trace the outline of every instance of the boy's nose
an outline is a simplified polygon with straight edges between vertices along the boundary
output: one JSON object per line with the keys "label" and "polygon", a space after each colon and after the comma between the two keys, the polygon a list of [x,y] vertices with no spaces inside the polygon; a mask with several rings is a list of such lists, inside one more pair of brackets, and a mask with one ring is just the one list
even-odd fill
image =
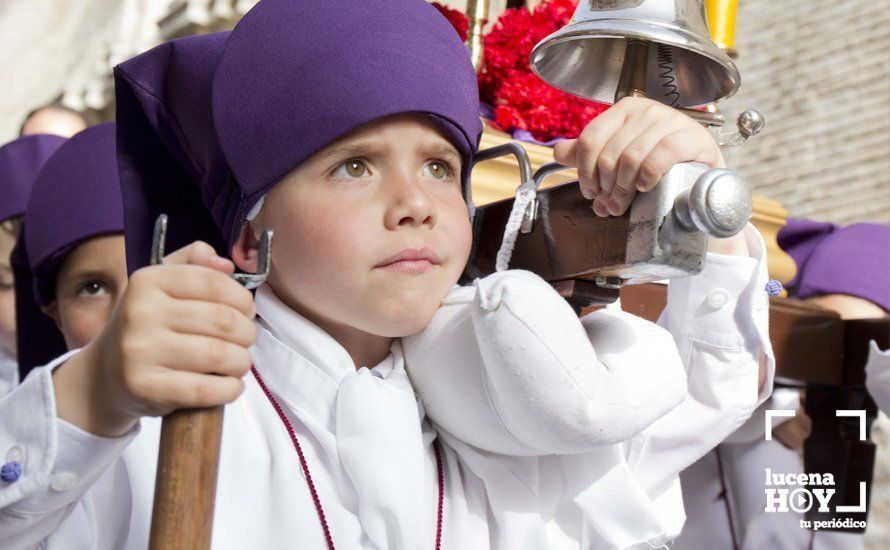
{"label": "boy's nose", "polygon": [[389,182],[390,194],[389,206],[387,210],[385,224],[388,229],[394,229],[400,226],[409,225],[414,225],[418,226],[427,225],[434,227],[437,220],[435,205],[420,181],[416,178],[408,176],[399,176],[394,178]]}

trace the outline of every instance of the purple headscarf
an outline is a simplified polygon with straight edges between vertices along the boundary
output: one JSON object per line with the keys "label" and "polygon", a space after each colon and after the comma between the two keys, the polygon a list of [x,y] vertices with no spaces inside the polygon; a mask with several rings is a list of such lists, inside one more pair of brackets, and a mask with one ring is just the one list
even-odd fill
{"label": "purple headscarf", "polygon": [[67,139],[53,135],[38,134],[21,137],[0,147],[0,221],[22,215],[25,210],[32,184],[41,168],[46,161]]}
{"label": "purple headscarf", "polygon": [[54,322],[40,310],[54,299],[57,272],[68,253],[85,240],[102,235],[123,232],[123,213],[115,149],[115,127],[113,122],[87,128],[69,139],[46,163],[35,180],[25,213],[23,229],[12,256],[16,288],[18,358],[22,377],[33,367],[46,363],[66,351],[65,343]]}
{"label": "purple headscarf", "polygon": [[792,295],[799,298],[828,294],[845,294],[859,297],[872,302],[890,311],[890,225],[873,223],[858,223],[843,227],[830,223],[790,218],[787,225],[779,232],[777,240],[780,247],[793,257],[798,268],[797,276],[787,285]]}
{"label": "purple headscarf", "polygon": [[162,211],[170,216],[167,250],[174,250],[198,238],[212,244],[222,256],[227,256],[251,208],[280,179],[320,149],[365,123],[393,114],[416,112],[429,115],[458,149],[464,161],[464,183],[482,131],[476,81],[467,50],[447,20],[424,0],[346,0],[334,3],[327,0],[262,0],[229,32],[173,40],[115,67],[119,161],[125,212],[128,265],[131,271],[147,264],[154,220]]}

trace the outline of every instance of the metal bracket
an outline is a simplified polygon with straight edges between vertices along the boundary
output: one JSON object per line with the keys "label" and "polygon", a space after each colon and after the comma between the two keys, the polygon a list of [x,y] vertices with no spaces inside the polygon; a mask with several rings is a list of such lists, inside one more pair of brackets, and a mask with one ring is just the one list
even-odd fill
{"label": "metal bracket", "polygon": [[[270,269],[273,230],[266,227],[261,236],[259,246],[258,270],[255,274],[243,273],[235,273],[230,276],[237,282],[248,289],[255,289],[264,283],[268,276]],[[168,215],[161,213],[156,220],[154,228],[150,261],[151,265],[159,265],[163,263],[168,220]]]}

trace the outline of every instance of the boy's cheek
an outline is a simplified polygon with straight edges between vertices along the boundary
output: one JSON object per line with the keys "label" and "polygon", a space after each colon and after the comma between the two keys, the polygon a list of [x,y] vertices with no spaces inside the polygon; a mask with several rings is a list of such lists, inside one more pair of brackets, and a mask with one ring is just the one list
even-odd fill
{"label": "boy's cheek", "polygon": [[60,305],[60,311],[61,329],[67,345],[69,349],[81,348],[90,342],[101,332],[113,309],[113,301],[109,298],[90,298],[86,299],[76,299],[66,305]]}

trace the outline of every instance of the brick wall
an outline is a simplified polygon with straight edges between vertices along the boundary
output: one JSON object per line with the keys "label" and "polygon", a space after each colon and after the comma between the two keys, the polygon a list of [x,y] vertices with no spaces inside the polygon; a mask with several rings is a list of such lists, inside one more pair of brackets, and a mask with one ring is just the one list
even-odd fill
{"label": "brick wall", "polygon": [[890,10],[885,2],[870,0],[740,0],[736,40],[742,77],[742,90],[722,108],[730,116],[751,105],[762,112],[768,123],[763,133],[742,146],[727,151],[727,161],[750,181],[757,193],[779,200],[792,215],[845,223],[866,220],[890,222]]}

